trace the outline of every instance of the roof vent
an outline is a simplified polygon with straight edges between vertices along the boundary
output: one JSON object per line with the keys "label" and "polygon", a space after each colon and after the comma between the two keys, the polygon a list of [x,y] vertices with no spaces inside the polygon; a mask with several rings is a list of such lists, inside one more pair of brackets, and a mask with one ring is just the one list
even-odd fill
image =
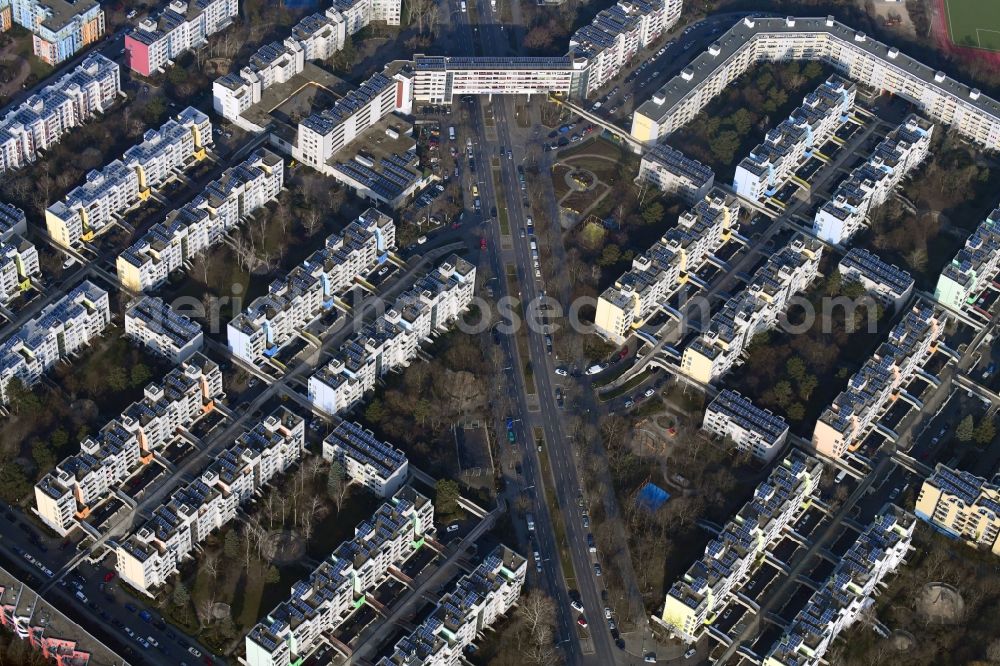
{"label": "roof vent", "polygon": [[833,27],[834,23],[834,18],[831,14],[826,17],[825,23],[827,27]]}
{"label": "roof vent", "polygon": [[895,47],[891,47],[888,51],[887,55],[891,59],[895,59],[899,54],[899,50]]}
{"label": "roof vent", "polygon": [[710,45],[708,49],[709,53],[714,56],[718,56],[721,52],[721,46],[717,42]]}
{"label": "roof vent", "polygon": [[653,93],[652,100],[656,105],[661,105],[665,103],[666,99],[662,92]]}
{"label": "roof vent", "polygon": [[976,88],[973,89],[969,91],[969,98],[973,100],[977,100],[980,97],[981,93],[980,89]]}
{"label": "roof vent", "polygon": [[795,25],[795,18],[790,16],[786,17],[786,26],[790,27],[794,27]]}
{"label": "roof vent", "polygon": [[744,24],[748,27],[752,28],[755,27],[755,21],[752,17],[748,16],[747,15],[744,19]]}
{"label": "roof vent", "polygon": [[856,42],[865,42],[866,40],[866,35],[865,33],[861,31],[857,31],[855,34],[854,38]]}
{"label": "roof vent", "polygon": [[939,83],[944,81],[946,77],[945,73],[944,72],[939,70],[935,72],[934,76],[934,80]]}
{"label": "roof vent", "polygon": [[689,67],[682,70],[681,74],[681,78],[686,81],[690,81],[693,79],[694,73],[692,69]]}

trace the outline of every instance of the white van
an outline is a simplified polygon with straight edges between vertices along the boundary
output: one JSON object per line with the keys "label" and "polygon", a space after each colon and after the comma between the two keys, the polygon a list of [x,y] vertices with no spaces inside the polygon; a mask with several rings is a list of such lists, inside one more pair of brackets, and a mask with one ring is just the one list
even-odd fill
{"label": "white van", "polygon": [[449,140],[454,141],[456,137],[455,129],[452,125],[450,128],[449,126]]}
{"label": "white van", "polygon": [[467,5],[465,1],[464,0],[460,2],[460,9],[463,14],[467,11]]}

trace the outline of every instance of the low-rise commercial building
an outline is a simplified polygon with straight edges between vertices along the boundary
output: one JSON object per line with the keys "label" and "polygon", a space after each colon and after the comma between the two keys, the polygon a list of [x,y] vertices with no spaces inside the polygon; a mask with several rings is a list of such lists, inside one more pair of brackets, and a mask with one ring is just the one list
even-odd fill
{"label": "low-rise commercial building", "polygon": [[821,477],[823,465],[819,460],[793,449],[784,458],[771,472],[768,478],[756,488],[754,495],[726,525],[717,537],[710,541],[701,560],[695,562],[683,576],[672,585],[667,595],[661,618],[674,634],[687,642],[695,641],[707,625],[712,623],[718,613],[730,600],[735,589],[747,580],[752,571],[760,562],[766,548],[782,536],[784,528],[792,523],[808,505]]}
{"label": "low-rise commercial building", "polygon": [[403,452],[389,443],[376,438],[373,433],[355,422],[342,421],[326,438],[323,443],[322,455],[325,460],[339,462],[349,480],[365,487],[381,497],[393,495],[403,484],[408,474],[408,459]]}
{"label": "low-rise commercial building", "polygon": [[819,274],[819,264],[822,252],[822,244],[799,233],[787,246],[773,256],[755,274],[744,290],[730,298],[719,312],[714,315],[705,332],[684,349],[681,361],[681,371],[696,381],[709,384],[740,363],[745,349],[757,333],[774,327],[792,296],[804,290]]}
{"label": "low-rise commercial building", "polygon": [[9,29],[12,23],[19,25],[33,34],[33,53],[49,65],[56,65],[68,59],[81,50],[103,38],[105,34],[105,15],[98,0],[0,0],[0,32]]}
{"label": "low-rise commercial building", "polygon": [[9,307],[13,301],[32,286],[32,279],[39,277],[41,272],[37,250],[33,244],[24,238],[27,231],[26,218],[22,210],[12,205],[0,201],[0,306]]}
{"label": "low-rise commercial building", "polygon": [[733,390],[724,389],[711,402],[705,412],[702,429],[711,434],[732,440],[739,451],[748,453],[756,459],[765,462],[770,462],[781,450],[788,436],[789,426],[783,417],[774,414],[769,410],[755,406],[750,399]]}
{"label": "low-rise commercial building", "polygon": [[445,595],[424,622],[411,633],[397,642],[392,653],[377,662],[378,666],[453,666],[464,662],[464,651],[476,638],[516,604],[525,580],[527,565],[525,558],[501,544],[494,549],[472,572],[459,579],[454,588]]}
{"label": "low-rise commercial building", "polygon": [[430,500],[409,486],[405,486],[379,508],[370,520],[360,523],[355,529],[355,538],[339,545],[306,580],[299,581],[292,587],[290,599],[281,603],[246,635],[246,665],[251,666],[288,666],[301,663],[319,645],[323,635],[341,625],[388,576],[391,568],[400,566],[422,547],[428,531],[433,529],[434,507]]}
{"label": "low-rise commercial building", "polygon": [[299,459],[304,448],[304,420],[285,408],[280,408],[251,429],[245,432],[192,482],[172,493],[170,499],[154,511],[152,517],[134,533],[120,541],[116,549],[116,568],[123,582],[143,593],[150,594],[176,572],[180,563],[212,532],[233,520],[242,505],[260,492],[277,475],[283,473]]}
{"label": "low-rise commercial building", "polygon": [[172,64],[173,60],[185,52],[206,45],[208,37],[223,30],[231,25],[239,10],[239,0],[172,0],[157,18],[147,18],[125,36],[126,66],[145,77],[161,73]]}
{"label": "low-rise commercial building", "polygon": [[995,479],[988,481],[965,471],[952,469],[938,462],[932,475],[924,480],[915,505],[915,515],[951,538],[960,540],[975,548],[987,549],[995,555],[1000,555],[1000,488]]}
{"label": "low-rise commercial building", "polygon": [[665,144],[658,144],[644,153],[641,160],[639,173],[636,179],[636,183],[650,183],[665,193],[676,195],[692,205],[705,198],[713,188],[715,176],[713,170],[708,166]]}
{"label": "low-rise commercial building", "polygon": [[64,199],[49,206],[45,215],[48,232],[54,241],[65,247],[76,248],[83,242],[88,242],[128,210],[149,198],[152,192],[180,172],[205,158],[207,146],[212,143],[212,127],[208,116],[193,107],[188,107],[157,130],[150,130],[145,133],[142,143],[127,150],[121,160],[115,160],[99,171],[93,170],[88,173],[84,183],[70,191]]}
{"label": "low-rise commercial building", "polygon": [[227,326],[228,344],[234,355],[250,363],[256,363],[275,354],[291,339],[322,312],[332,307],[335,296],[354,284],[355,279],[361,277],[386,260],[388,251],[395,246],[395,225],[390,217],[374,209],[368,209],[341,232],[328,237],[324,246],[286,276],[271,283],[267,294],[254,300],[246,310],[235,317]]}
{"label": "low-rise commercial building", "polygon": [[175,438],[179,430],[190,428],[197,419],[214,409],[215,401],[224,397],[221,372],[217,364],[200,354],[195,354],[179,367],[170,371],[159,384],[151,383],[145,387],[142,399],[133,403],[100,430],[98,434],[81,442],[80,452],[65,459],[35,485],[36,512],[43,522],[63,537],[101,501],[121,488],[121,484],[134,472],[140,463],[145,464]]}
{"label": "low-rise commercial building", "polygon": [[884,305],[898,308],[907,300],[913,291],[914,279],[908,272],[883,260],[877,255],[863,248],[852,248],[837,265],[844,282],[861,284],[869,294]]}
{"label": "low-rise commercial building", "polygon": [[776,127],[768,131],[764,139],[736,168],[733,183],[734,190],[741,196],[754,200],[760,200],[771,196],[792,177],[802,162],[816,151],[842,126],[848,121],[854,105],[856,86],[836,75],[832,75],[814,91],[806,95],[801,105]]}
{"label": "low-rise commercial building", "polygon": [[823,658],[829,647],[840,633],[854,624],[861,614],[871,606],[879,584],[902,564],[911,546],[912,535],[916,521],[912,515],[893,505],[886,505],[868,528],[848,550],[822,588],[814,593],[805,606],[796,616],[781,638],[772,647],[763,661],[764,666],[819,666],[830,662]]}
{"label": "low-rise commercial building", "polygon": [[107,292],[89,281],[85,281],[57,301],[48,305],[33,319],[27,322],[0,345],[0,403],[8,404],[10,400],[10,382],[17,378],[24,387],[31,387],[57,362],[76,353],[102,334],[110,323],[109,297]]}
{"label": "low-rise commercial building", "polygon": [[71,71],[29,97],[18,106],[5,109],[0,120],[0,173],[22,167],[35,161],[41,152],[54,146],[70,131],[108,109],[116,100],[121,91],[119,65],[97,52],[87,57]]}
{"label": "low-rise commercial building", "polygon": [[947,319],[941,311],[921,303],[914,306],[891,331],[886,342],[882,343],[873,355],[850,379],[847,387],[820,416],[815,426],[811,444],[817,452],[837,459],[848,450],[854,451],[877,423],[885,408],[905,391],[904,387],[918,372],[922,374],[924,364],[937,350]]}
{"label": "low-rise commercial building", "polygon": [[636,109],[633,115],[631,133],[635,140],[653,144],[688,123],[717,95],[750,68],[761,62],[791,60],[815,60],[832,66],[847,78],[875,90],[896,95],[915,105],[919,112],[933,122],[949,125],[961,135],[989,150],[1000,149],[1000,104],[977,89],[969,87],[883,43],[828,16],[811,18],[795,17],[747,17],[717,39],[710,47]]}
{"label": "low-rise commercial building", "polygon": [[631,332],[643,324],[649,318],[682,286],[704,261],[736,232],[739,209],[738,199],[718,190],[713,190],[708,196],[680,216],[676,226],[668,230],[660,240],[646,252],[634,258],[631,270],[623,275],[601,295],[596,308],[595,326],[599,334],[616,344],[622,344]]}
{"label": "low-rise commercial building", "polygon": [[281,158],[265,149],[259,149],[242,163],[226,170],[221,177],[210,183],[200,195],[180,208],[168,214],[164,222],[153,225],[139,240],[120,254],[116,261],[117,275],[123,287],[136,292],[152,289],[165,282],[171,273],[183,267],[198,254],[222,241],[226,234],[263,206],[277,197],[284,185],[284,164]]}
{"label": "low-rise commercial building", "polygon": [[867,162],[858,167],[840,184],[830,200],[817,210],[813,224],[813,233],[821,239],[833,244],[844,244],[866,226],[869,213],[887,200],[904,177],[921,163],[928,153],[934,126],[914,115],[910,115],[904,122],[890,133],[876,148]]}
{"label": "low-rise commercial building", "polygon": [[467,261],[452,254],[433,272],[418,280],[413,288],[398,297],[389,311],[375,321],[365,325],[354,338],[345,343],[333,360],[310,377],[308,383],[309,400],[315,408],[327,414],[335,414],[356,404],[366,392],[374,388],[377,380],[392,370],[407,366],[417,353],[422,343],[436,333],[443,331],[467,309],[472,300],[477,269]]}
{"label": "low-rise commercial building", "polygon": [[950,263],[944,267],[936,285],[934,296],[943,305],[956,311],[960,311],[973,304],[983,288],[995,279],[1000,266],[1000,208],[996,208],[968,238],[963,249],[959,251]]}
{"label": "low-rise commercial building", "polygon": [[150,349],[155,353],[167,359],[175,365],[183,362],[202,348],[204,339],[202,327],[185,316],[179,314],[159,297],[143,296],[127,308],[124,319],[126,335],[134,341]]}

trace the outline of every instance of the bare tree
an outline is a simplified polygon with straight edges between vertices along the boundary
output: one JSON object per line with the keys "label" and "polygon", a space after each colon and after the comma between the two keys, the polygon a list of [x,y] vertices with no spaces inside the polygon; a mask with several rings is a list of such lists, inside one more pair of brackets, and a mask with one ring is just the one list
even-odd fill
{"label": "bare tree", "polygon": [[334,502],[339,513],[346,497],[349,481],[343,464],[338,460],[334,460],[330,467],[327,488],[330,497]]}

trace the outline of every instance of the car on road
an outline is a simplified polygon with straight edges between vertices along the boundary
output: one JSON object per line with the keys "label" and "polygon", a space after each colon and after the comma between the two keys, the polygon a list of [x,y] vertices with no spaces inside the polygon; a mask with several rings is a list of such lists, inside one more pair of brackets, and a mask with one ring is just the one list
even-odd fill
{"label": "car on road", "polygon": [[554,371],[556,375],[565,377],[568,376],[568,372],[566,369],[562,368],[556,368]]}
{"label": "car on road", "polygon": [[655,392],[655,389],[651,387],[651,388],[647,389],[643,394],[645,398],[649,398],[653,396]]}
{"label": "car on road", "polygon": [[582,613],[585,610],[581,602],[577,600],[572,600],[570,604],[572,608],[578,612]]}
{"label": "car on road", "polygon": [[605,619],[611,619],[612,617],[612,611],[610,607],[606,606],[605,605],[604,612]]}
{"label": "car on road", "polygon": [[598,563],[594,563],[593,567],[595,575],[595,576],[599,577],[602,576],[603,572],[601,565]]}
{"label": "car on road", "polygon": [[485,236],[480,239],[480,249],[483,250],[487,249],[487,240]]}
{"label": "car on road", "polygon": [[596,543],[593,535],[588,533],[587,536],[588,551],[591,553],[597,553]]}
{"label": "car on road", "polygon": [[582,525],[585,529],[589,529],[590,523],[589,518],[587,515],[583,515],[582,518]]}
{"label": "car on road", "polygon": [[634,406],[635,402],[631,399],[627,399],[624,404],[625,409],[630,409]]}
{"label": "car on road", "polygon": [[194,656],[197,657],[201,657],[202,653],[198,650],[192,646],[188,646],[188,652]]}
{"label": "car on road", "polygon": [[417,242],[418,245],[422,245],[426,243],[428,239],[426,235],[421,235],[423,236],[418,237]]}
{"label": "car on road", "polygon": [[126,610],[133,613],[137,610],[135,606],[131,603],[126,603],[125,606]]}
{"label": "car on road", "polygon": [[106,574],[103,578],[103,583],[108,583],[114,580],[115,576],[116,575],[114,571],[111,571]]}
{"label": "car on road", "polygon": [[657,663],[656,656],[652,654],[651,654],[644,656],[644,662],[647,663],[653,664]]}
{"label": "car on road", "polygon": [[685,659],[689,659],[694,656],[695,656],[697,652],[696,648],[692,647],[684,653],[684,657]]}
{"label": "car on road", "polygon": [[582,628],[586,629],[589,626],[587,620],[581,615],[577,620],[577,624]]}

